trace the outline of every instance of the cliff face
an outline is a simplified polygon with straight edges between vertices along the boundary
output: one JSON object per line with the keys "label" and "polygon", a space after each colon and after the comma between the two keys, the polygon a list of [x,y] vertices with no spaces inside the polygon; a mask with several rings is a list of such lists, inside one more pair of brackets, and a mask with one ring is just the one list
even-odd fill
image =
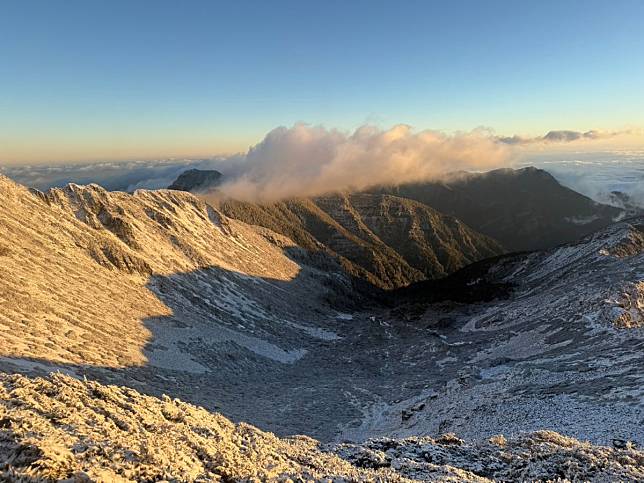
{"label": "cliff face", "polygon": [[384,288],[396,288],[421,280],[442,277],[474,261],[502,253],[503,249],[497,242],[474,231],[453,217],[444,215],[420,203],[393,196],[355,193],[286,201],[264,205],[233,201],[222,202],[220,209],[229,216],[253,224],[264,226],[284,234],[308,249],[324,249],[340,257],[350,272]]}

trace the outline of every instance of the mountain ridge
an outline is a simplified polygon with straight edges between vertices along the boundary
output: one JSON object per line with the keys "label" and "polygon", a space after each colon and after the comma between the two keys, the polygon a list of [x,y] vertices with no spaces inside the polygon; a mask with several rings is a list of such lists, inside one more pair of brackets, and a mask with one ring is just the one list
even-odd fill
{"label": "mountain ridge", "polygon": [[382,288],[395,288],[428,278],[439,278],[471,262],[503,252],[503,248],[491,239],[477,233],[455,219],[414,201],[392,196],[357,193],[291,200],[261,205],[231,200],[222,201],[217,206],[230,217],[239,219],[248,223],[262,225],[291,237],[307,249],[316,250],[325,247],[333,254],[341,257],[347,270]]}
{"label": "mountain ridge", "polygon": [[532,167],[516,169],[505,168],[483,173],[457,173],[442,180],[373,188],[369,192],[392,194],[415,200],[433,207],[437,210],[457,217],[478,231],[498,241],[510,251],[519,251],[545,249],[573,241],[600,229],[626,216],[626,211],[616,207],[601,204],[561,184],[546,171]]}
{"label": "mountain ridge", "polygon": [[[503,168],[484,173],[453,173],[439,180],[373,188],[360,192],[348,192],[259,204],[222,198],[219,206],[230,216],[252,224],[258,224],[287,235],[309,250],[319,249],[318,241],[341,261],[346,270],[374,285],[388,289],[397,288],[425,279],[441,278],[469,263],[507,251],[525,251],[550,248],[582,237],[636,212],[598,203],[560,184],[546,171],[532,167],[517,169]],[[424,237],[410,230],[402,237],[392,212],[386,209],[387,197],[396,197],[399,211],[413,211],[409,205],[415,203],[415,211],[437,212],[442,215],[438,228],[453,216],[475,232],[468,235],[465,244],[459,234],[446,242],[432,233]],[[363,215],[375,222],[379,229],[374,232],[374,223],[367,227]],[[473,254],[471,241],[475,238],[475,248],[482,253]],[[360,210],[351,204],[354,198],[360,205]],[[371,195],[371,206],[364,202]],[[417,218],[410,223],[419,225]],[[408,219],[402,226],[410,226]],[[398,237],[386,232],[396,232]]]}

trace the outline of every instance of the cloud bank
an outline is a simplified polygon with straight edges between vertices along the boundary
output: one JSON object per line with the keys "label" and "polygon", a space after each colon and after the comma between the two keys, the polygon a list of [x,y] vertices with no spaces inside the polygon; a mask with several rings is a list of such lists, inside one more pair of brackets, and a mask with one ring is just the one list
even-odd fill
{"label": "cloud bank", "polygon": [[520,165],[527,166],[536,166],[548,171],[561,183],[599,202],[625,208],[627,203],[644,208],[644,150],[605,150],[594,152],[551,153],[545,152],[531,155],[521,161]]}
{"label": "cloud bank", "polygon": [[591,130],[584,132],[568,130],[549,131],[545,136],[531,137],[524,137],[516,135],[509,137],[497,137],[498,141],[505,144],[512,145],[544,144],[563,143],[568,143],[576,141],[594,141],[614,138],[623,135],[633,133],[629,130],[621,131],[609,131]]}
{"label": "cloud bank", "polygon": [[52,187],[64,186],[69,183],[84,184],[96,183],[109,190],[124,191],[132,191],[139,188],[154,189],[165,188],[170,184],[184,171],[191,168],[208,169],[215,160],[211,159],[197,160],[164,160],[120,162],[122,161],[96,163],[46,166],[41,165],[0,167],[0,173],[5,175],[24,185],[42,190],[46,190]]}
{"label": "cloud bank", "polygon": [[[634,131],[551,131],[543,136],[529,138],[518,136],[500,137],[485,129],[449,134],[431,130],[416,131],[405,124],[383,129],[367,125],[350,132],[303,124],[297,124],[291,127],[279,127],[269,132],[263,140],[244,153],[230,156],[201,159],[120,162],[77,165],[0,167],[0,172],[23,184],[43,190],[72,182],[80,184],[97,183],[110,190],[132,191],[139,188],[155,189],[167,187],[186,169],[216,169],[223,173],[225,182],[218,190],[218,195],[254,201],[270,201],[291,197],[316,195],[339,190],[363,189],[375,185],[422,181],[439,178],[455,171],[480,171],[515,165],[532,146],[538,144],[546,146],[566,145],[579,141],[584,143],[610,138]],[[549,148],[542,153],[555,152]]]}
{"label": "cloud bank", "polygon": [[274,129],[259,143],[242,156],[215,165],[229,180],[219,190],[232,198],[267,201],[290,197],[317,195],[338,190],[367,188],[374,185],[429,180],[460,170],[483,170],[506,165],[512,160],[513,152],[507,145],[497,142],[488,131],[480,130],[450,135],[431,130],[415,131],[409,126],[399,125],[387,130],[365,125],[352,133],[302,124],[298,124],[290,128],[282,127]]}

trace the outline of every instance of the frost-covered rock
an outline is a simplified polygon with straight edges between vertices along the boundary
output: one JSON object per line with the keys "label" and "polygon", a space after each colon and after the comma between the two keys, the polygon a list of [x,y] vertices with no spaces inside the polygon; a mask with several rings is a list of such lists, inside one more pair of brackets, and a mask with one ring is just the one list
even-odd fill
{"label": "frost-covered rock", "polygon": [[452,436],[433,438],[385,439],[323,447],[316,440],[301,436],[281,439],[244,423],[235,424],[222,416],[175,399],[145,396],[132,389],[83,381],[59,374],[44,378],[0,375],[0,479],[11,481],[199,481],[491,481],[636,481],[644,478],[644,453],[628,444],[620,449],[595,446],[545,431],[507,440],[501,445],[490,442],[471,444]]}

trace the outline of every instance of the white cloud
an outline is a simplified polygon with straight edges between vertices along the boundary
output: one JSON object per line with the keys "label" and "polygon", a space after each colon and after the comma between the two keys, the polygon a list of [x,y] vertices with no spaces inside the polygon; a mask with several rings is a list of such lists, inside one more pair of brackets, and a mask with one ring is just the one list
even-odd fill
{"label": "white cloud", "polygon": [[350,188],[359,189],[378,184],[428,180],[457,170],[483,170],[508,164],[514,154],[511,148],[495,140],[487,131],[481,130],[450,135],[431,130],[415,131],[407,125],[399,125],[385,131],[371,126],[362,126],[352,133],[303,124],[297,124],[291,128],[279,127],[268,133],[264,140],[249,150],[247,154],[236,158],[234,169],[229,171],[221,164],[219,168],[229,180],[219,189],[233,198],[268,200],[297,196],[306,196]]}
{"label": "white cloud", "polygon": [[[537,138],[500,137],[485,129],[449,134],[431,130],[417,131],[404,124],[383,130],[366,124],[351,133],[308,124],[297,124],[291,127],[278,127],[269,132],[264,139],[245,153],[232,156],[195,160],[137,161],[60,166],[28,166],[0,168],[1,172],[26,185],[44,189],[72,182],[80,184],[97,183],[111,190],[157,189],[167,187],[184,171],[191,168],[216,169],[224,174],[224,185],[218,188],[227,196],[249,200],[273,200],[297,196],[310,196],[338,190],[360,189],[379,184],[391,184],[435,179],[458,170],[479,171],[514,165],[521,157],[530,164],[531,157],[525,158],[530,145],[539,144],[552,147],[538,150],[543,155],[562,161],[564,154],[554,152],[554,146],[575,146],[574,141],[586,142],[614,137],[627,132],[578,131],[553,131]],[[590,171],[577,165],[565,168],[548,163],[544,168],[555,171],[571,186],[602,200],[597,190],[609,191],[615,188],[607,182],[606,170],[597,178],[588,178]],[[642,189],[631,185],[627,191],[640,200]],[[626,172],[622,166],[615,172]]]}
{"label": "white cloud", "polygon": [[562,143],[570,143],[576,141],[593,141],[609,139],[624,135],[635,134],[635,130],[611,131],[591,130],[584,132],[569,130],[552,130],[543,136],[533,137],[524,137],[517,135],[506,137],[497,137],[498,141],[506,144],[513,145],[545,144]]}

